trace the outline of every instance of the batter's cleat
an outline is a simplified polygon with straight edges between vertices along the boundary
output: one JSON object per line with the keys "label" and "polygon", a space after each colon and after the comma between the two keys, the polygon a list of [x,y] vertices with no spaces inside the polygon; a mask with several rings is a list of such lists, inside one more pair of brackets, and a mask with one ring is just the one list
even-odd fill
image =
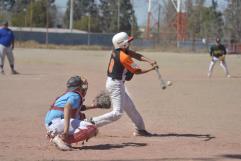
{"label": "batter's cleat", "polygon": [[12,70],[12,74],[17,75],[15,74],[19,74],[16,70]]}
{"label": "batter's cleat", "polygon": [[59,135],[56,135],[51,141],[57,148],[63,151],[70,151],[71,149],[71,147],[60,138]]}
{"label": "batter's cleat", "polygon": [[152,134],[145,130],[137,130],[132,134],[135,136],[141,136],[148,137],[152,136]]}
{"label": "batter's cleat", "polygon": [[208,73],[208,78],[211,78],[211,73]]}
{"label": "batter's cleat", "polygon": [[231,75],[227,74],[229,75],[226,75],[227,78],[231,78]]}

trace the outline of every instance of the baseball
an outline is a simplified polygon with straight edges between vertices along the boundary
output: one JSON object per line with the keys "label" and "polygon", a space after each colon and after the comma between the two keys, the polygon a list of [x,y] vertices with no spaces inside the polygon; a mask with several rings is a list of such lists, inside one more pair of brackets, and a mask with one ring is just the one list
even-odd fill
{"label": "baseball", "polygon": [[173,85],[172,84],[172,81],[168,81],[165,83],[169,86]]}

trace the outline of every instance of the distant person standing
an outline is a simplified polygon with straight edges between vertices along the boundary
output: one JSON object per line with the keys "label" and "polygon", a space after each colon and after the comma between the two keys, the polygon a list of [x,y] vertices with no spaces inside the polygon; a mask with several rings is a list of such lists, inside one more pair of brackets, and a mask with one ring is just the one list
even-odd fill
{"label": "distant person standing", "polygon": [[208,77],[211,77],[212,75],[213,70],[214,66],[217,61],[220,61],[220,65],[223,69],[225,73],[226,77],[230,78],[231,77],[229,73],[227,65],[225,60],[226,50],[225,46],[222,43],[221,45],[221,40],[218,36],[216,39],[216,44],[212,45],[209,51],[210,57],[211,55],[211,60],[208,71]]}
{"label": "distant person standing", "polygon": [[19,74],[14,68],[14,58],[13,54],[14,44],[15,37],[14,39],[14,34],[11,29],[8,28],[8,22],[6,21],[1,21],[0,24],[0,70],[1,74],[4,74],[4,61],[6,54],[10,65],[12,74]]}

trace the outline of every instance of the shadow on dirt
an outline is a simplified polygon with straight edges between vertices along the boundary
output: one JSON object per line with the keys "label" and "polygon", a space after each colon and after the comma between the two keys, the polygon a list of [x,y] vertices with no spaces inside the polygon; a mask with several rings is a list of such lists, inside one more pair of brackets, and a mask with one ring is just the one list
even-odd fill
{"label": "shadow on dirt", "polygon": [[161,134],[157,134],[153,133],[150,137],[184,137],[197,138],[204,139],[204,141],[210,141],[210,140],[215,138],[216,137],[209,135],[211,134],[179,134],[175,133]]}
{"label": "shadow on dirt", "polygon": [[232,75],[231,78],[235,78],[240,79],[241,77],[241,76],[236,75]]}
{"label": "shadow on dirt", "polygon": [[226,155],[221,155],[221,157],[232,159],[241,159],[241,154],[224,154]]}
{"label": "shadow on dirt", "polygon": [[146,143],[142,143],[126,142],[128,143],[116,144],[102,144],[90,146],[76,147],[74,147],[74,149],[85,150],[105,150],[116,149],[128,147],[140,147],[147,146],[147,144]]}

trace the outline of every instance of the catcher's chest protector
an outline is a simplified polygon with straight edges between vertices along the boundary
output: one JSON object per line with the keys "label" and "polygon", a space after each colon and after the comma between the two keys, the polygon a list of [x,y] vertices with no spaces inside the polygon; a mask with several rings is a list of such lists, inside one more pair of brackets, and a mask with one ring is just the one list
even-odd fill
{"label": "catcher's chest protector", "polygon": [[[70,91],[66,91],[65,93],[55,99],[55,100],[52,104],[49,110],[56,110],[64,112],[64,108],[60,107],[54,105],[57,100],[61,97],[65,95],[65,94],[69,92]],[[78,94],[81,99],[79,100],[81,100],[79,105],[79,109],[82,105],[83,101],[82,102],[83,98],[80,93],[76,91],[71,91],[73,92],[77,94]],[[76,114],[77,110],[78,109],[71,109],[71,117],[73,117],[74,118]]]}

